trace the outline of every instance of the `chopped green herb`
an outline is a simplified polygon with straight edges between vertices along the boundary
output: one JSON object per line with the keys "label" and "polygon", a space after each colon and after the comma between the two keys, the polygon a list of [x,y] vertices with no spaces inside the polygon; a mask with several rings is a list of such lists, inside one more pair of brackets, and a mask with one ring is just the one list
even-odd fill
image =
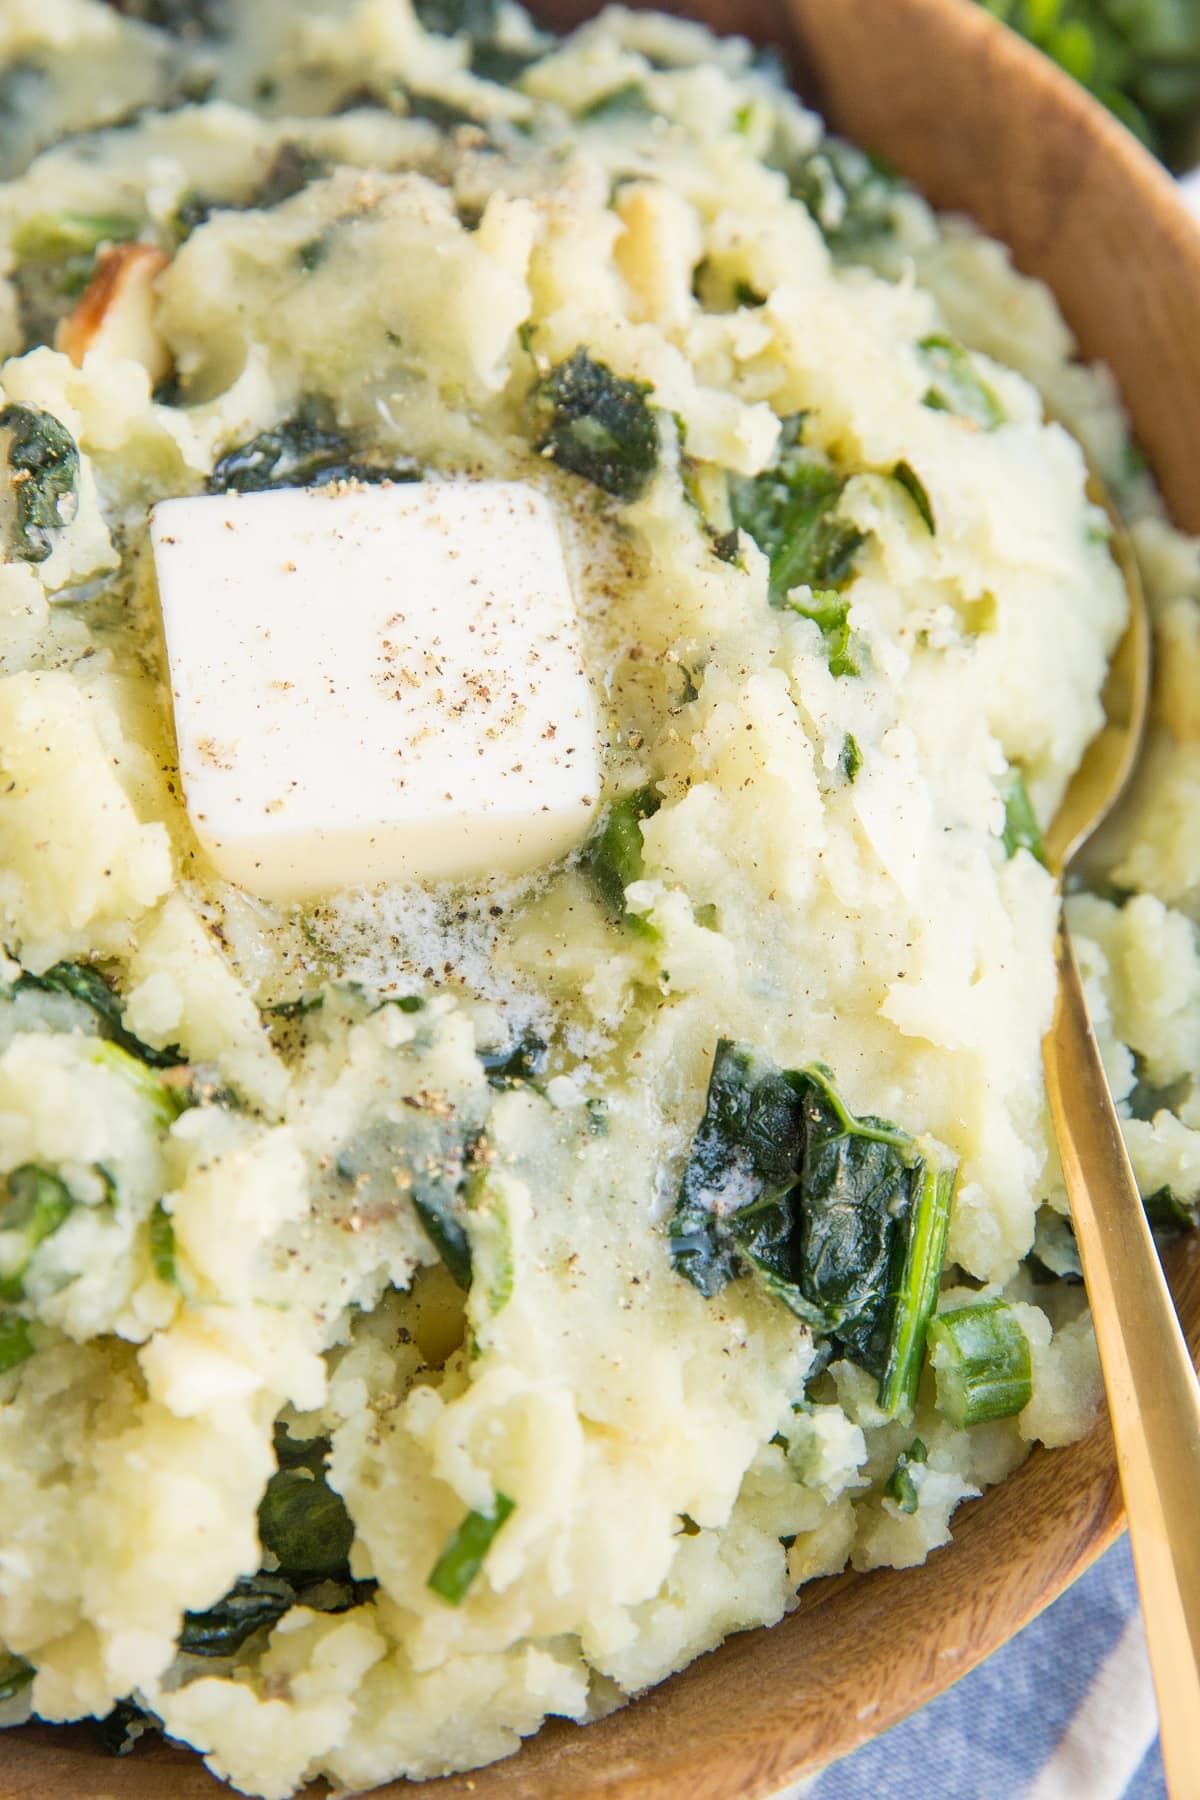
{"label": "chopped green herb", "polygon": [[839,759],[839,765],[848,782],[853,783],[862,765],[862,752],[854,735],[847,733],[844,737]]}
{"label": "chopped green herb", "polygon": [[769,595],[772,605],[784,605],[790,590],[805,585],[814,589],[838,589],[851,579],[853,561],[864,540],[862,532],[836,516],[846,479],[815,452],[805,449],[801,443],[804,415],[795,415],[782,422],[780,445],[775,462],[760,475],[730,482],[730,505],[734,524],[747,532],[768,558],[770,566]]}
{"label": "chopped green herb", "polygon": [[934,516],[927,491],[920,479],[907,461],[898,461],[892,469],[892,477],[909,495],[930,535],[934,535],[936,531]]}
{"label": "chopped green herb", "polygon": [[1002,788],[1005,810],[1005,816],[1002,841],[1006,857],[1010,858],[1022,849],[1027,850],[1038,862],[1045,863],[1044,843],[1040,826],[1030,800],[1021,769],[1016,765],[1011,765],[1007,773]]}
{"label": "chopped green herb", "polygon": [[4,1373],[20,1365],[34,1355],[36,1347],[33,1342],[28,1321],[18,1314],[4,1311],[0,1313],[0,1373]]}
{"label": "chopped green herb", "polygon": [[116,1044],[152,1069],[165,1069],[181,1065],[186,1059],[176,1044],[161,1050],[146,1043],[127,1029],[124,1023],[124,1007],[119,997],[100,972],[93,965],[62,962],[37,975],[24,970],[16,984],[17,991],[23,988],[67,994],[89,1008],[95,1016],[103,1037]]}
{"label": "chopped green herb", "polygon": [[278,1469],[269,1481],[258,1511],[258,1529],[263,1548],[276,1558],[282,1575],[299,1584],[347,1573],[354,1529],[342,1496],[330,1488],[322,1472],[314,1472],[308,1467],[295,1465]]}
{"label": "chopped green herb", "polygon": [[453,1606],[460,1604],[476,1578],[494,1538],[515,1509],[515,1502],[504,1494],[496,1492],[491,1512],[471,1511],[448,1539],[427,1580],[428,1587]]}
{"label": "chopped green herb", "polygon": [[603,905],[616,918],[625,918],[625,889],[642,876],[644,851],[641,824],[658,811],[661,801],[654,789],[647,788],[625,796],[610,805],[602,818],[599,829],[585,848],[581,863]]}
{"label": "chopped green herb", "polygon": [[14,529],[10,535],[9,552],[17,560],[35,564],[45,561],[52,552],[54,534],[72,521],[76,509],[79,454],[74,438],[55,416],[36,407],[10,404],[0,407],[0,431],[7,433],[7,463],[14,504]]}
{"label": "chopped green herb", "polygon": [[350,439],[337,427],[327,402],[309,399],[303,402],[295,415],[224,454],[216,463],[207,483],[209,492],[252,492],[284,487],[299,488],[326,485],[341,481],[371,484],[420,480],[420,471],[413,463],[383,464],[359,453]]}
{"label": "chopped green herb", "polygon": [[1029,1342],[1012,1309],[998,1298],[941,1313],[929,1323],[930,1359],[936,1375],[938,1409],[958,1428],[1012,1416],[1024,1410],[1032,1396],[1032,1362]]}
{"label": "chopped green herb", "polygon": [[267,1016],[285,1021],[292,1021],[306,1016],[321,1009],[324,1004],[324,993],[319,992],[300,996],[292,1000],[279,1002],[266,1006],[262,1010]]}
{"label": "chopped green herb", "polygon": [[693,1142],[669,1231],[675,1269],[709,1297],[746,1269],[754,1270],[767,1287],[818,1334],[835,1339],[844,1353],[880,1378],[880,1404],[893,1413],[911,1406],[941,1271],[954,1170],[927,1163],[907,1134],[881,1120],[854,1117],[840,1099],[823,1065],[785,1072],[753,1048],[723,1040],[717,1047],[703,1119]]}
{"label": "chopped green herb", "polygon": [[533,401],[538,433],[536,449],[567,470],[580,476],[621,500],[632,501],[642,493],[656,465],[658,454],[658,434],[653,412],[646,401],[650,386],[615,376],[607,366],[592,359],[586,350],[578,348],[566,361],[556,366],[534,390]]}
{"label": "chopped green herb", "polygon": [[1007,416],[997,396],[979,374],[970,352],[955,340],[943,335],[931,335],[921,340],[916,348],[932,380],[924,398],[924,404],[934,410],[948,412],[969,420],[982,429],[993,430],[1006,422]]}
{"label": "chopped green herb", "polygon": [[168,1286],[178,1286],[174,1222],[160,1200],[151,1214],[149,1224],[149,1245],[152,1265],[158,1279]]}
{"label": "chopped green herb", "polygon": [[0,1703],[6,1702],[12,1699],[32,1682],[36,1674],[36,1669],[24,1659],[10,1653],[0,1653]]}
{"label": "chopped green herb", "polygon": [[[64,1182],[54,1173],[35,1164],[26,1163],[11,1171],[6,1178],[5,1197],[0,1206],[0,1301],[17,1301],[23,1297],[25,1276],[41,1243],[58,1231],[74,1208],[75,1202]],[[18,1332],[13,1339],[14,1349],[21,1349],[21,1340]]]}
{"label": "chopped green herb", "polygon": [[292,1585],[281,1575],[260,1572],[238,1580],[230,1591],[212,1607],[202,1612],[186,1612],[178,1640],[179,1649],[186,1654],[204,1657],[227,1656],[239,1649],[256,1631],[273,1625],[295,1604],[296,1596]]}
{"label": "chopped green herb", "polygon": [[907,1451],[901,1452],[883,1490],[885,1495],[895,1501],[905,1514],[913,1514],[918,1510],[919,1502],[918,1487],[912,1472],[915,1467],[926,1465],[928,1458],[927,1448],[921,1439],[915,1438]]}

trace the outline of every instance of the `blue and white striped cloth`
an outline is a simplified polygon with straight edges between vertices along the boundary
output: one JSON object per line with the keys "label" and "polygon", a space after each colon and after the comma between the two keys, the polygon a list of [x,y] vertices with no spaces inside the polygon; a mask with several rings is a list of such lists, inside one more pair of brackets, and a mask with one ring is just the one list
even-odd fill
{"label": "blue and white striped cloth", "polygon": [[862,1748],[779,1796],[777,1800],[906,1800],[934,1789],[947,1800],[1166,1800],[1153,1691],[1128,1540],[1124,1539],[1020,1634],[937,1700]]}

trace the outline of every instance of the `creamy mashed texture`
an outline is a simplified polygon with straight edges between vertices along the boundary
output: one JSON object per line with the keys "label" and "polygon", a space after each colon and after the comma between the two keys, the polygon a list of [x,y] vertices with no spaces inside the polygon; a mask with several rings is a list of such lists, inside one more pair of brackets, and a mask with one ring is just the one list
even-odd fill
{"label": "creamy mashed texture", "polygon": [[[1199,1191],[1200,557],[1162,516],[1105,373],[1084,367],[1047,291],[820,127],[744,44],[616,7],[561,42],[482,0],[245,0],[245,5],[9,0],[1,18],[0,269],[4,564],[0,569],[0,1520],[0,1720],[100,1718],[113,1747],[161,1725],[242,1791],[278,1800],[318,1774],[355,1789],[503,1757],[550,1714],[594,1718],[742,1628],[777,1621],[816,1574],[918,1561],[946,1540],[957,1503],[1089,1425],[1101,1388],[1045,1105],[1038,1045],[1051,1017],[1056,893],[1037,841],[1101,716],[1099,691],[1127,612],[1104,517],[1087,497],[1084,445],[1131,518],[1162,645],[1155,732],[1137,797],[1110,831],[1069,911],[1135,1167],[1158,1222],[1187,1223]],[[178,779],[147,513],[168,496],[410,478],[531,482],[563,534],[604,752],[604,790],[588,847],[516,884],[338,891],[289,909],[218,880],[192,835]]]}

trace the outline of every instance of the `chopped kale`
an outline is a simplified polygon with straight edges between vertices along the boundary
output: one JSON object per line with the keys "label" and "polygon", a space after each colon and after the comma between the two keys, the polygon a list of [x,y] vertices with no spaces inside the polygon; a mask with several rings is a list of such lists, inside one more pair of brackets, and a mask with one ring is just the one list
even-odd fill
{"label": "chopped kale", "polygon": [[129,1699],[119,1702],[105,1718],[94,1721],[95,1734],[102,1748],[112,1755],[123,1756],[130,1754],[139,1740],[148,1735],[156,1735],[161,1732],[161,1721]]}
{"label": "chopped kale", "polygon": [[4,1373],[20,1365],[36,1353],[28,1321],[18,1314],[0,1310],[0,1373]]}
{"label": "chopped kale", "polygon": [[101,1035],[152,1069],[161,1070],[178,1066],[187,1061],[176,1044],[161,1050],[146,1043],[128,1030],[124,1023],[124,1010],[121,1000],[99,970],[88,964],[62,962],[38,975],[25,970],[16,982],[16,991],[25,988],[68,994],[91,1010],[96,1019]]}
{"label": "chopped kale", "polygon": [[944,1312],[930,1322],[928,1334],[932,1364],[936,1375],[938,1408],[958,1428],[1012,1416],[1024,1410],[1032,1396],[1032,1362],[1029,1342],[1014,1312],[1005,1301],[997,1298]]}
{"label": "chopped kale", "polygon": [[449,1537],[428,1578],[427,1586],[450,1604],[457,1605],[462,1602],[478,1574],[493,1540],[515,1509],[515,1502],[503,1493],[496,1492],[490,1512],[471,1511]]}
{"label": "chopped kale", "polygon": [[1183,1200],[1171,1185],[1164,1185],[1145,1198],[1143,1204],[1149,1222],[1157,1237],[1168,1238],[1196,1227],[1200,1220],[1200,1202],[1197,1198]]}
{"label": "chopped kale", "polygon": [[342,1496],[329,1487],[322,1470],[315,1472],[311,1467],[298,1464],[278,1469],[269,1481],[258,1511],[258,1527],[263,1548],[277,1559],[280,1572],[298,1586],[325,1578],[348,1577],[348,1559],[355,1532]]}
{"label": "chopped kale", "polygon": [[383,1119],[344,1146],[335,1158],[335,1177],[355,1194],[356,1203],[385,1208],[411,1203],[431,1242],[458,1286],[469,1291],[472,1277],[471,1245],[466,1226],[466,1189],[475,1171],[482,1144],[478,1126],[457,1115],[445,1116],[423,1107],[418,1096],[406,1103],[412,1109],[401,1139],[390,1122]]}
{"label": "chopped kale", "polygon": [[487,1074],[489,1085],[502,1090],[536,1081],[545,1071],[550,1051],[545,1040],[534,1030],[528,1029],[514,1040],[501,1048],[480,1050],[477,1054]]}
{"label": "chopped kale", "polygon": [[536,386],[533,398],[538,434],[536,449],[564,468],[588,480],[621,500],[632,501],[642,493],[657,463],[658,435],[653,412],[644,398],[651,390],[647,384],[622,379],[580,347]]}
{"label": "chopped kale", "polygon": [[1007,416],[996,394],[979,374],[970,352],[955,340],[944,335],[930,335],[919,342],[917,350],[932,380],[924,396],[924,404],[931,409],[951,413],[970,421],[981,429],[993,430],[1006,422]]}
{"label": "chopped kale", "polygon": [[842,1352],[880,1378],[880,1404],[893,1413],[912,1406],[942,1265],[955,1170],[926,1161],[907,1134],[881,1120],[853,1117],[836,1093],[830,1073],[822,1065],[786,1072],[751,1047],[722,1040],[716,1051],[704,1114],[686,1165],[669,1233],[675,1269],[709,1297],[749,1269],[817,1334],[834,1339]]}
{"label": "chopped kale", "polygon": [[8,552],[18,560],[36,564],[48,559],[53,549],[53,534],[70,522],[76,509],[79,454],[74,438],[55,416],[38,408],[10,403],[0,408],[0,429],[8,434],[7,461],[14,502],[14,528]]}
{"label": "chopped kale", "polygon": [[909,463],[903,460],[896,463],[891,472],[893,478],[908,494],[930,535],[936,535],[936,526],[932,508],[926,488]]}
{"label": "chopped kale", "polygon": [[733,522],[751,536],[770,561],[769,597],[773,605],[784,605],[790,590],[804,584],[815,590],[838,590],[851,579],[854,559],[864,540],[863,534],[836,514],[846,480],[815,452],[805,449],[801,443],[804,415],[794,415],[782,422],[780,443],[775,462],[760,475],[731,482],[730,499]]}
{"label": "chopped kale", "polygon": [[0,1703],[6,1702],[12,1699],[32,1682],[36,1674],[36,1669],[24,1659],[11,1653],[0,1653]]}
{"label": "chopped kale", "polygon": [[791,194],[806,207],[834,254],[849,260],[895,230],[897,201],[907,192],[907,185],[883,160],[836,139],[826,138],[819,147],[797,158],[793,151],[773,151],[769,159],[787,178]]}
{"label": "chopped kale", "polygon": [[[56,1232],[74,1209],[75,1202],[65,1183],[53,1172],[33,1163],[26,1163],[11,1171],[6,1178],[5,1197],[0,1204],[0,1301],[19,1301],[24,1295],[24,1278],[41,1243]],[[14,1347],[20,1347],[19,1336]]]}
{"label": "chopped kale", "polygon": [[1039,862],[1045,863],[1045,852],[1042,832],[1027,791],[1021,769],[1015,765],[1011,765],[1002,786],[1005,814],[1002,842],[1006,857],[1010,858],[1022,849],[1026,850]]}
{"label": "chopped kale", "polygon": [[844,738],[839,758],[839,765],[848,782],[853,783],[862,765],[862,752],[854,735],[847,733]]}
{"label": "chopped kale", "polygon": [[241,1578],[223,1598],[205,1612],[186,1612],[178,1640],[179,1649],[188,1654],[204,1657],[222,1657],[234,1653],[257,1631],[275,1624],[297,1601],[293,1585],[281,1575],[260,1572],[252,1576]]}
{"label": "chopped kale", "polygon": [[885,1495],[896,1503],[905,1514],[915,1514],[919,1505],[919,1493],[917,1483],[912,1472],[914,1468],[927,1464],[928,1454],[926,1446],[920,1438],[915,1438],[907,1451],[901,1452],[883,1490]]}
{"label": "chopped kale", "polygon": [[337,427],[327,403],[309,398],[293,416],[224,454],[216,463],[207,483],[209,492],[254,492],[270,489],[321,486],[341,481],[373,484],[421,479],[415,464],[387,465],[358,452],[351,439]]}
{"label": "chopped kale", "polygon": [[599,828],[584,850],[581,865],[603,905],[614,918],[625,918],[625,888],[642,877],[643,866],[642,821],[656,814],[661,803],[659,795],[650,787],[625,796],[610,805],[601,820]]}

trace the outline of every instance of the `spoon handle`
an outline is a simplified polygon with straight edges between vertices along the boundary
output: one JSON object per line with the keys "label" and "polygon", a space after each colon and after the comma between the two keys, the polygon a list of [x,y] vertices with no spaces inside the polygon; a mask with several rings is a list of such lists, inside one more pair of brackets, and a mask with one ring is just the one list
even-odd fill
{"label": "spoon handle", "polygon": [[1200,1798],[1200,1416],[1200,1386],[1180,1327],[1131,1169],[1087,1010],[1076,960],[1065,928],[1060,932],[1058,996],[1054,1021],[1043,1046],[1049,1100],[1099,1347],[1157,1694],[1164,1761],[1171,1800]]}

